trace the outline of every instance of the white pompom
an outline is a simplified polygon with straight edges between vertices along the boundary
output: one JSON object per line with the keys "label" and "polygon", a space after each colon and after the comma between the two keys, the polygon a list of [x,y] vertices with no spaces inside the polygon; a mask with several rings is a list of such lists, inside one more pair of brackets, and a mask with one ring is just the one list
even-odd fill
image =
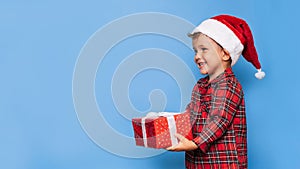
{"label": "white pompom", "polygon": [[259,68],[257,73],[255,73],[255,76],[256,78],[261,80],[262,79],[265,77],[265,72],[261,71],[261,68],[260,70]]}

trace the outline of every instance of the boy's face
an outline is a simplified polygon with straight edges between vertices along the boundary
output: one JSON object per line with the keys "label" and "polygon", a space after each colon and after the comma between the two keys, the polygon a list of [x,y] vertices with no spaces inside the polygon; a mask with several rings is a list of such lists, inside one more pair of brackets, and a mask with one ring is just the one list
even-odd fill
{"label": "boy's face", "polygon": [[201,74],[208,74],[211,80],[218,76],[220,74],[225,70],[223,66],[223,58],[224,52],[222,48],[214,41],[210,38],[203,34],[199,34],[194,37],[192,42],[195,53],[194,61],[200,70]]}

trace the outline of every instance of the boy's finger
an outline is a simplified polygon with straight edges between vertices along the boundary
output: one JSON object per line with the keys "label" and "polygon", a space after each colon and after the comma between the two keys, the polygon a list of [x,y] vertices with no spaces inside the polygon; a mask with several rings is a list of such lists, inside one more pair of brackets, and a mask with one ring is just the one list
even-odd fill
{"label": "boy's finger", "polygon": [[182,135],[177,133],[174,135],[180,140],[178,141],[182,141],[186,138]]}
{"label": "boy's finger", "polygon": [[175,150],[174,149],[174,147],[172,146],[167,148],[166,149],[166,150],[171,151]]}

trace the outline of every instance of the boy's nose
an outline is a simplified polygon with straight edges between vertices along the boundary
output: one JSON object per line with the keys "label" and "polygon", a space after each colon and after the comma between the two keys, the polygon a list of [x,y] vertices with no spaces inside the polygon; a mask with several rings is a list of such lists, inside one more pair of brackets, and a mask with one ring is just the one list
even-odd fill
{"label": "boy's nose", "polygon": [[201,54],[197,53],[196,53],[194,57],[195,61],[198,60],[202,59],[202,58]]}

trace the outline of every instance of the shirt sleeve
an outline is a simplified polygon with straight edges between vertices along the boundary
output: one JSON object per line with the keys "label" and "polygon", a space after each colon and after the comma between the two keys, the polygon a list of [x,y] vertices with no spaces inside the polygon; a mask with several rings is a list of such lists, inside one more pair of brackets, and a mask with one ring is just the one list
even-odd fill
{"label": "shirt sleeve", "polygon": [[198,146],[202,152],[206,153],[212,143],[223,135],[231,124],[235,115],[237,108],[240,103],[242,99],[242,95],[241,88],[233,84],[229,84],[224,82],[217,85],[212,92],[211,97],[211,107],[206,122],[207,122],[202,131],[197,137],[192,140],[198,145]]}

